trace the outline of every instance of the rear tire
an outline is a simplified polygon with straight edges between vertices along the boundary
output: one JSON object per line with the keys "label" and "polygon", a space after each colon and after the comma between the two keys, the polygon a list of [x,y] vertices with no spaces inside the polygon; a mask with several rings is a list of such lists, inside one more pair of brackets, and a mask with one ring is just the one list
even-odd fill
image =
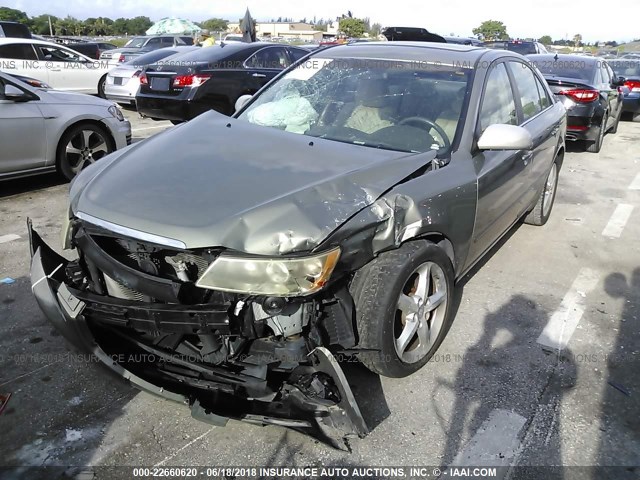
{"label": "rear tire", "polygon": [[101,98],[106,98],[105,89],[106,79],[106,75],[105,75],[99,80],[97,88],[98,96]]}
{"label": "rear tire", "polygon": [[554,162],[548,175],[543,189],[534,208],[528,213],[524,220],[524,222],[531,225],[540,226],[545,225],[550,216],[555,199],[559,175],[560,165],[557,158]]}
{"label": "rear tire", "polygon": [[605,112],[599,128],[600,130],[597,139],[593,142],[588,142],[586,147],[586,151],[592,153],[599,153],[601,149],[603,142],[604,137],[606,130],[606,120],[609,112]]}
{"label": "rear tire", "polygon": [[357,328],[359,337],[358,348],[365,350],[357,354],[361,362],[374,373],[389,377],[405,377],[419,370],[433,355],[445,337],[453,320],[454,272],[450,259],[440,247],[424,239],[403,244],[400,248],[383,253],[356,273],[350,288],[355,303]]}

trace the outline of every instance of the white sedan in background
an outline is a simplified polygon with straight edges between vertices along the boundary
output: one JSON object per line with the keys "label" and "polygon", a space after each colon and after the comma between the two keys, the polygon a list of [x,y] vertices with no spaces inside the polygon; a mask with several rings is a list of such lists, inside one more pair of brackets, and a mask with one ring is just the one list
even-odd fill
{"label": "white sedan in background", "polygon": [[131,126],[116,105],[106,100],[87,95],[34,87],[12,76],[0,72],[0,179],[32,175],[57,170],[70,180],[86,166],[99,160],[110,153],[127,145],[131,140]]}
{"label": "white sedan in background", "polygon": [[33,39],[13,38],[0,38],[0,69],[8,73],[32,77],[51,85],[54,89],[99,95],[104,97],[104,86],[109,66],[107,62],[94,60],[60,44]]}
{"label": "white sedan in background", "polygon": [[169,66],[174,55],[185,53],[189,51],[198,49],[201,47],[189,46],[176,46],[155,50],[139,56],[125,63],[119,64],[108,72],[105,88],[105,92],[106,98],[126,105],[130,104],[135,105],[135,97],[140,85],[140,75],[144,67],[151,64],[165,62]]}

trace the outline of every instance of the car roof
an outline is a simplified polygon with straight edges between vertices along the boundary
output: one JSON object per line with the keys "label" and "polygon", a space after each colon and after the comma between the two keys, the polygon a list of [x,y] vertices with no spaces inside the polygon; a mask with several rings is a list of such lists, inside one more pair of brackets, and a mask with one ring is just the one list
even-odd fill
{"label": "car roof", "polygon": [[512,56],[521,57],[518,53],[512,52],[492,50],[479,46],[430,42],[419,42],[389,41],[387,42],[378,42],[356,43],[332,46],[317,51],[313,56],[317,58],[352,58],[385,59],[412,61],[442,62],[443,64],[454,63],[460,65],[464,64],[473,67],[478,59],[483,56],[488,55],[491,59],[503,56]]}
{"label": "car roof", "polygon": [[0,45],[9,43],[18,44],[24,43],[25,44],[34,44],[52,46],[65,47],[66,45],[53,42],[39,40],[31,38],[31,39],[20,38],[8,37],[0,37]]}

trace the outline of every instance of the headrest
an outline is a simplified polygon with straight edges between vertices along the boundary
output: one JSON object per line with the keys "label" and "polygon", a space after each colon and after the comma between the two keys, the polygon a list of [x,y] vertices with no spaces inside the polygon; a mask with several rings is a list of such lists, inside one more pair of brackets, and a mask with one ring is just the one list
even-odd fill
{"label": "headrest", "polygon": [[363,79],[358,85],[356,93],[356,101],[364,106],[379,108],[387,106],[388,102],[386,96],[387,92],[385,83],[383,79],[372,79]]}

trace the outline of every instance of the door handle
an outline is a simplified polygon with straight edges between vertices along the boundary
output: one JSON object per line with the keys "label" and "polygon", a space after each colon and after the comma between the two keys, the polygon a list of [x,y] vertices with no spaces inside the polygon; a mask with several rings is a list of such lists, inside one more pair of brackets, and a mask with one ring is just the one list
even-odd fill
{"label": "door handle", "polygon": [[531,161],[533,157],[533,151],[527,151],[527,152],[523,154],[522,159],[525,166],[528,165],[529,161]]}
{"label": "door handle", "polygon": [[266,78],[266,75],[264,74],[258,73],[254,73],[253,72],[252,77],[259,78]]}
{"label": "door handle", "polygon": [[555,137],[556,136],[557,136],[559,129],[559,127],[554,127],[551,132],[551,135]]}

